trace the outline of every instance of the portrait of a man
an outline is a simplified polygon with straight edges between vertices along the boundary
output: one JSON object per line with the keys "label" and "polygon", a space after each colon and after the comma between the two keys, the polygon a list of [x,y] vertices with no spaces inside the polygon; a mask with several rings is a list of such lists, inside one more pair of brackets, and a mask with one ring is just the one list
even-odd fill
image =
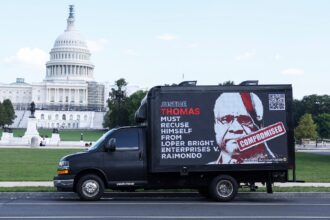
{"label": "portrait of a man", "polygon": [[263,163],[269,159],[276,157],[268,147],[266,142],[264,142],[245,150],[240,150],[237,141],[238,139],[257,131],[263,127],[264,108],[260,99],[256,94],[249,92],[236,92],[234,93],[222,93],[215,102],[214,109],[214,119],[215,117],[214,128],[216,141],[220,151],[220,154],[216,161],[209,163],[212,164],[246,164]]}

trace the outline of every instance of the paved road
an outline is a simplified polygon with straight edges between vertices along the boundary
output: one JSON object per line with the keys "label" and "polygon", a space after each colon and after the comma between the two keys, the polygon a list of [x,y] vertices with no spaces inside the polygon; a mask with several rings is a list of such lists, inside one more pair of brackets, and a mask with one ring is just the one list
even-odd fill
{"label": "paved road", "polygon": [[255,194],[241,194],[232,203],[218,203],[210,201],[194,193],[176,194],[139,194],[135,193],[127,194],[107,194],[103,200],[96,202],[80,202],[74,194],[54,194],[49,193],[25,194],[2,193],[0,196],[0,219],[126,219],[130,220],[135,219],[330,219],[330,194],[318,193],[297,194],[283,193],[277,193],[272,195],[253,193]]}

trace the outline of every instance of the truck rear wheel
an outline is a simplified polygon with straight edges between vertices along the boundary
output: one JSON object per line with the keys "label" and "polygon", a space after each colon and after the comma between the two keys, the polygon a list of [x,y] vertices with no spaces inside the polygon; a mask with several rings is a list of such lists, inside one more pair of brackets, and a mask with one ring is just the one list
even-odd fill
{"label": "truck rear wheel", "polygon": [[76,191],[81,200],[92,201],[99,200],[102,196],[104,192],[104,185],[103,181],[99,177],[95,175],[89,174],[90,175],[85,175],[81,177],[78,181]]}
{"label": "truck rear wheel", "polygon": [[225,202],[230,201],[235,197],[237,193],[238,187],[237,181],[232,177],[227,175],[221,175],[213,179],[209,187],[209,190],[211,197],[217,201]]}

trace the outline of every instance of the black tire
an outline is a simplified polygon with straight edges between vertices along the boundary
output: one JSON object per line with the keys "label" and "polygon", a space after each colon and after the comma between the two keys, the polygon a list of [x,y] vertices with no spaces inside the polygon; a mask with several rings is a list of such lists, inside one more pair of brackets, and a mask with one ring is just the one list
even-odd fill
{"label": "black tire", "polygon": [[104,184],[102,180],[99,176],[91,174],[89,174],[81,177],[78,181],[76,187],[76,191],[81,200],[90,201],[92,201],[99,200],[102,196],[104,192]]}
{"label": "black tire", "polygon": [[217,201],[224,202],[230,201],[235,198],[236,195],[238,190],[238,186],[237,182],[233,177],[226,175],[221,175],[219,176],[214,178],[211,183],[209,187],[209,193],[212,198]]}

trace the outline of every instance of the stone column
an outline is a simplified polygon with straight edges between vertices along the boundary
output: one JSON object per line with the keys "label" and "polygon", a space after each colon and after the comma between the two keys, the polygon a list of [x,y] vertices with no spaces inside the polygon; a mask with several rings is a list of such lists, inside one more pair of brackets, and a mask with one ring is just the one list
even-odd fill
{"label": "stone column", "polygon": [[75,89],[75,103],[78,103],[79,105],[79,89]]}
{"label": "stone column", "polygon": [[[53,99],[53,91],[54,91],[54,88],[50,88],[50,101],[56,101]],[[55,96],[55,95],[54,96]],[[54,97],[55,98],[55,97]]]}
{"label": "stone column", "polygon": [[54,90],[54,103],[58,102],[57,101],[57,88],[54,88],[55,92]]}

